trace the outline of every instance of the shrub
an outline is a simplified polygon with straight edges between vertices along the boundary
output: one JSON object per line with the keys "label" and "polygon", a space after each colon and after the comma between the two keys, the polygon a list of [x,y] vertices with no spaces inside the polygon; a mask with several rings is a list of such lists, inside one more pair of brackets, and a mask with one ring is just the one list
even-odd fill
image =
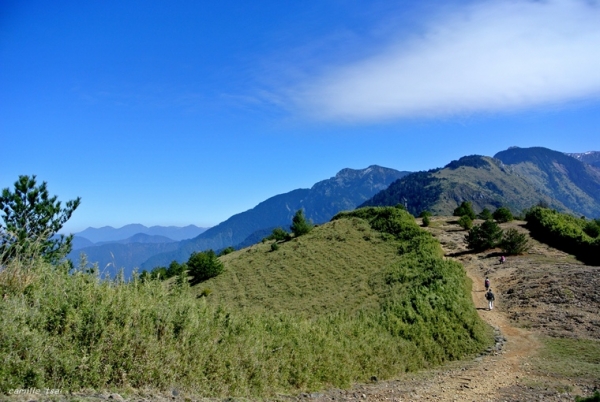
{"label": "shrub", "polygon": [[432,215],[433,214],[429,211],[426,210],[422,211],[419,215],[420,218],[431,217]]}
{"label": "shrub", "polygon": [[290,238],[290,234],[280,227],[273,229],[272,234],[266,238],[269,240],[273,240],[280,241],[289,240]]}
{"label": "shrub", "polygon": [[428,227],[430,224],[430,220],[429,216],[424,216],[422,220],[423,225],[424,227]]}
{"label": "shrub", "polygon": [[506,207],[500,207],[493,213],[493,217],[498,223],[502,223],[509,222],[513,220],[513,216],[510,210]]}
{"label": "shrub", "polygon": [[467,215],[471,220],[475,220],[476,216],[472,208],[472,206],[471,202],[463,201],[460,206],[455,209],[453,213],[453,216],[457,216],[459,217]]}
{"label": "shrub", "polygon": [[482,251],[496,247],[502,238],[503,232],[496,222],[489,220],[491,221],[485,221],[483,224],[474,226],[465,237],[467,243],[469,248],[478,251]]}
{"label": "shrub", "polygon": [[491,212],[488,208],[484,208],[480,214],[478,214],[478,218],[484,220],[489,220],[493,219],[493,216]]}
{"label": "shrub", "polygon": [[275,242],[271,244],[271,251],[277,251],[279,248],[279,246],[277,242]]}
{"label": "shrub", "polygon": [[295,213],[292,221],[292,225],[289,227],[296,237],[298,237],[308,233],[312,230],[313,226],[312,222],[307,221],[305,217],[302,208]]}
{"label": "shrub", "polygon": [[221,251],[218,256],[223,256],[231,253],[235,251],[235,248],[231,246],[228,247],[222,250]]}
{"label": "shrub", "polygon": [[585,231],[586,221],[567,214],[563,214],[554,210],[538,207],[534,207],[526,213],[527,226],[530,230],[532,236],[541,241],[566,252],[573,254],[579,259],[589,264],[597,265],[600,264],[600,238],[594,238],[588,235]]}
{"label": "shrub", "polygon": [[466,230],[470,230],[473,226],[473,222],[471,218],[469,216],[465,215],[464,215],[459,218],[458,223],[462,228]]}
{"label": "shrub", "polygon": [[596,238],[600,236],[600,219],[595,219],[597,220],[587,221],[583,229],[585,233],[589,236],[593,238]]}
{"label": "shrub", "polygon": [[530,247],[527,236],[523,233],[519,233],[515,228],[510,228],[505,231],[501,242],[500,247],[506,254],[511,255],[516,255],[525,253]]}
{"label": "shrub", "polygon": [[596,390],[593,395],[588,397],[584,397],[576,396],[575,401],[576,402],[600,402],[600,391],[598,391]]}
{"label": "shrub", "polygon": [[213,250],[209,250],[202,252],[193,252],[187,263],[189,269],[189,273],[192,277],[192,283],[199,283],[223,273],[223,264],[218,259]]}

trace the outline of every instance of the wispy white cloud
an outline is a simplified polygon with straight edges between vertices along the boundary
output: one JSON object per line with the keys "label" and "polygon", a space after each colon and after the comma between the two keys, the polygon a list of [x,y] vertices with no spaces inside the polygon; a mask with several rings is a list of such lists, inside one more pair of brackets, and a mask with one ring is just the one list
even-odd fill
{"label": "wispy white cloud", "polygon": [[438,116],[470,113],[515,110],[600,96],[600,6],[597,1],[571,0],[545,0],[541,1],[517,0],[475,2],[461,9],[454,8],[427,21],[425,31],[412,37],[403,36],[376,54],[360,60],[337,66],[326,66],[323,73],[315,75],[296,86],[288,89],[287,98],[303,112],[320,119],[338,121],[372,121],[417,116]]}

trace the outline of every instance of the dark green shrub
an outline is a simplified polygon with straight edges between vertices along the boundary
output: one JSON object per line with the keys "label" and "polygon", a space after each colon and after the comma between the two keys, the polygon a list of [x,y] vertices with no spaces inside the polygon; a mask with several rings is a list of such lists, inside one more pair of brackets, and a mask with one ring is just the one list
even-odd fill
{"label": "dark green shrub", "polygon": [[221,251],[218,256],[223,256],[231,253],[235,251],[235,248],[231,246],[228,247],[222,250]]}
{"label": "dark green shrub", "polygon": [[593,395],[588,397],[584,397],[576,396],[575,401],[578,402],[600,402],[600,391],[595,391]]}
{"label": "dark green shrub", "polygon": [[187,263],[189,269],[189,273],[192,277],[192,283],[198,283],[216,276],[223,272],[223,265],[219,260],[213,250],[210,250],[202,252],[193,252]]}
{"label": "dark green shrub", "polygon": [[583,229],[585,233],[589,236],[593,238],[596,238],[600,236],[600,219],[596,219],[596,220],[587,221]]}
{"label": "dark green shrub", "polygon": [[512,228],[508,228],[504,233],[500,246],[504,253],[510,255],[515,255],[522,254],[529,250],[530,247],[527,236],[523,233],[519,233],[516,229]]}
{"label": "dark green shrub", "polygon": [[458,223],[462,228],[466,230],[470,230],[473,226],[473,222],[471,218],[469,216],[465,215],[464,215],[459,218]]}
{"label": "dark green shrub", "polygon": [[177,261],[173,260],[170,264],[165,273],[166,274],[164,278],[163,279],[169,278],[180,275],[182,273],[187,269],[186,263],[180,264]]}
{"label": "dark green shrub", "polygon": [[471,202],[463,201],[460,206],[455,209],[453,213],[453,216],[457,216],[459,217],[467,215],[473,221],[476,217],[475,212],[473,211]]}
{"label": "dark green shrub", "polygon": [[499,207],[493,214],[493,218],[499,223],[503,223],[512,221],[514,219],[512,214],[510,210],[506,207]]}
{"label": "dark green shrub", "polygon": [[313,226],[312,222],[307,221],[305,217],[302,208],[296,212],[293,218],[290,228],[296,237],[298,237],[308,233],[312,230]]}
{"label": "dark green shrub", "polygon": [[491,212],[488,208],[484,208],[480,214],[478,214],[478,218],[484,220],[489,220],[493,219],[493,216]]}
{"label": "dark green shrub", "polygon": [[422,220],[423,225],[424,227],[428,227],[430,224],[430,220],[429,216],[424,216]]}
{"label": "dark green shrub", "polygon": [[538,207],[534,207],[526,213],[527,226],[530,230],[532,236],[541,241],[566,252],[573,254],[579,259],[587,263],[595,265],[600,264],[600,238],[594,238],[588,235],[584,229],[587,223],[586,221],[567,214],[563,214],[554,210]]}
{"label": "dark green shrub", "polygon": [[290,234],[280,227],[273,229],[272,234],[266,238],[269,240],[273,240],[280,241],[289,240],[290,238]]}
{"label": "dark green shrub", "polygon": [[483,224],[474,226],[465,237],[467,243],[469,248],[478,251],[482,251],[496,247],[502,238],[503,232],[496,222],[492,221],[485,221]]}
{"label": "dark green shrub", "polygon": [[279,246],[277,242],[275,242],[271,244],[271,251],[277,251],[279,248]]}
{"label": "dark green shrub", "polygon": [[426,210],[422,211],[419,215],[420,218],[431,217],[432,215],[432,213]]}

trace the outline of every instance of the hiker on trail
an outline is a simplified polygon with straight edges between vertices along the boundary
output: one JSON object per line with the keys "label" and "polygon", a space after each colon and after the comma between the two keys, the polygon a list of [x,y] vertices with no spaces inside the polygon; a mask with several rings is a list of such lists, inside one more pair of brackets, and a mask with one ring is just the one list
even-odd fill
{"label": "hiker on trail", "polygon": [[490,288],[486,294],[485,296],[487,301],[488,301],[488,305],[490,312],[493,308],[493,306],[495,298],[494,294],[492,293],[492,289]]}
{"label": "hiker on trail", "polygon": [[490,281],[488,277],[486,277],[484,283],[486,292],[489,289],[490,285]]}
{"label": "hiker on trail", "polygon": [[500,258],[499,263],[502,264],[506,261],[505,255],[504,257],[503,254]]}

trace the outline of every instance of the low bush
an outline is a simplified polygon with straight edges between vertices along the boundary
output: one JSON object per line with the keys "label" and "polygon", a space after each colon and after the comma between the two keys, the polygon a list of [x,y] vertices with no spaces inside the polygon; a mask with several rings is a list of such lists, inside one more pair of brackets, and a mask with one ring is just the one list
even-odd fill
{"label": "low bush", "polygon": [[422,218],[422,222],[424,227],[428,227],[430,224],[430,220],[429,216],[425,216]]}
{"label": "low bush", "polygon": [[193,252],[187,263],[189,269],[188,274],[192,276],[192,282],[196,284],[214,277],[222,273],[224,268],[222,264],[212,249],[204,252]]}
{"label": "low bush", "polygon": [[459,217],[467,215],[472,221],[476,218],[476,214],[473,210],[471,202],[463,201],[460,206],[459,206],[454,210],[453,215],[453,216],[457,216]]}
{"label": "low bush", "polygon": [[272,234],[266,238],[268,239],[266,240],[284,241],[290,239],[290,234],[280,227],[273,229]]}
{"label": "low bush", "polygon": [[479,225],[474,226],[465,237],[467,243],[469,248],[478,251],[484,251],[496,247],[502,239],[503,233],[502,229],[493,221],[486,221]]}
{"label": "low bush", "polygon": [[479,215],[478,213],[478,218],[484,220],[489,220],[493,219],[493,216],[490,210],[486,208],[485,207]]}
{"label": "low bush", "polygon": [[600,237],[592,237],[585,230],[588,223],[585,219],[573,217],[573,216],[538,206],[531,209],[526,213],[527,226],[530,230],[531,235],[539,240],[559,249],[574,255],[579,259],[589,264],[596,265],[600,264]]}
{"label": "low bush", "polygon": [[514,218],[510,210],[506,207],[501,207],[497,209],[496,209],[492,215],[495,220],[499,223],[503,223],[512,221]]}
{"label": "low bush", "polygon": [[458,221],[459,226],[466,230],[470,230],[473,226],[473,222],[471,218],[469,216],[465,215],[462,215]]}
{"label": "low bush", "polygon": [[526,234],[520,233],[514,228],[508,228],[504,233],[502,239],[500,243],[500,247],[504,252],[506,254],[511,255],[515,255],[522,254],[529,250],[530,247],[528,239]]}

